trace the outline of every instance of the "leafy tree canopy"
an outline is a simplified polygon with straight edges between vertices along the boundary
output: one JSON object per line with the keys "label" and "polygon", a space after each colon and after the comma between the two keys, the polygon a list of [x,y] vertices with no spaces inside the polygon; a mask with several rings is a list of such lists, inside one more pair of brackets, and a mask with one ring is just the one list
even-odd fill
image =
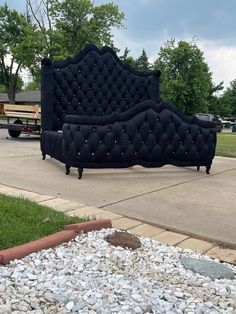
{"label": "leafy tree canopy", "polygon": [[227,115],[232,115],[236,116],[236,79],[230,83],[230,85],[223,94],[220,98],[219,100],[222,107],[225,108],[225,113],[222,114]]}
{"label": "leafy tree canopy", "polygon": [[54,59],[62,59],[75,54],[87,44],[94,44],[100,47],[106,45],[110,46],[114,48],[113,39],[111,32],[111,28],[120,28],[123,24],[124,14],[119,10],[118,6],[111,3],[95,6],[91,0],[45,0],[32,3],[32,0],[26,0],[28,5],[29,11],[33,19],[36,23],[44,36],[45,49],[43,54]]}
{"label": "leafy tree canopy", "polygon": [[151,66],[148,60],[147,54],[146,53],[144,49],[143,48],[142,53],[138,59],[136,61],[137,69],[140,71],[149,71],[151,68]]}
{"label": "leafy tree canopy", "polygon": [[40,77],[33,77],[31,81],[27,83],[28,84],[24,87],[24,91],[31,91],[40,90]]}
{"label": "leafy tree canopy", "polygon": [[0,31],[1,35],[0,40],[0,75],[2,84],[3,84],[8,95],[9,101],[13,103],[15,102],[15,94],[19,80],[19,74],[22,68],[32,69],[36,65],[37,59],[37,53],[41,50],[40,39],[40,35],[33,24],[22,14],[13,9],[9,9],[6,4],[0,7]]}
{"label": "leafy tree canopy", "polygon": [[124,53],[122,53],[124,54],[120,56],[120,60],[125,63],[129,65],[132,68],[136,70],[137,70],[137,63],[135,59],[134,57],[133,59],[133,57],[129,55],[130,51],[126,46]]}
{"label": "leafy tree canopy", "polygon": [[[210,104],[209,97],[217,90],[212,81],[212,75],[205,60],[204,62],[203,54],[194,41],[193,42],[179,41],[177,44],[174,39],[170,39],[163,47],[161,47],[158,58],[154,64],[154,68],[162,71],[161,80],[161,94],[162,98],[174,103],[178,107],[187,113],[192,114],[198,112],[207,112]],[[221,88],[222,83],[217,87]]]}
{"label": "leafy tree canopy", "polygon": [[8,94],[9,101],[15,103],[15,94],[17,86],[17,81],[22,68],[28,69],[33,77],[40,77],[40,60],[44,57],[51,57],[55,59],[61,59],[75,54],[87,44],[93,43],[99,46],[108,45],[114,47],[111,31],[113,27],[122,27],[124,15],[114,3],[109,3],[99,6],[95,6],[91,0],[26,0],[28,14],[24,15],[10,8],[6,4],[0,7],[0,84],[4,87]]}

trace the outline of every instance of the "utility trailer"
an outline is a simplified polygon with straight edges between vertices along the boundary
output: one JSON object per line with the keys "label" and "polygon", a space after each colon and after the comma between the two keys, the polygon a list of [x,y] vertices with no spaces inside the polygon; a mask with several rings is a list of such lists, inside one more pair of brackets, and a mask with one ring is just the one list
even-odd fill
{"label": "utility trailer", "polygon": [[21,133],[39,135],[41,134],[41,109],[39,105],[24,105],[10,104],[0,103],[0,129],[8,129],[8,132],[11,137],[15,138],[19,137]]}

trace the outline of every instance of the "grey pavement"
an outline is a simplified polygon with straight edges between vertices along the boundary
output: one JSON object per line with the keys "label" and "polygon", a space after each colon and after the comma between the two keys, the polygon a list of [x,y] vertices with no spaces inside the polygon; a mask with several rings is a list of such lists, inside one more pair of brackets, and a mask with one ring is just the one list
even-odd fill
{"label": "grey pavement", "polygon": [[148,169],[137,166],[127,169],[85,169],[82,180],[77,180],[77,170],[73,168],[69,176],[64,175],[64,165],[54,159],[48,158],[42,162],[39,144],[39,137],[23,136],[17,139],[7,138],[7,130],[0,130],[0,183],[35,192],[55,196],[91,206],[97,207],[172,230],[201,238],[210,240],[236,248],[236,159],[224,158],[215,158],[210,175],[206,175],[204,167],[198,173],[195,168],[179,168],[167,165],[161,168]]}

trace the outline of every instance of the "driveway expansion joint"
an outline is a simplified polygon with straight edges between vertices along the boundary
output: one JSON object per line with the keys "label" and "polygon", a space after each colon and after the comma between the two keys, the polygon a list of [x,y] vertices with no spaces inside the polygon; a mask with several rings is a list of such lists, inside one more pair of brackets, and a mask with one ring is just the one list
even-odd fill
{"label": "driveway expansion joint", "polygon": [[111,203],[99,206],[99,208],[104,208],[113,205],[121,203],[127,201],[131,200],[144,196],[159,192],[160,191],[167,190],[177,186],[179,186],[192,182],[202,180],[208,178],[212,176],[216,176],[223,173],[236,170],[236,168],[231,168],[233,169],[228,169],[215,174],[205,175],[205,176],[201,178],[197,178],[181,182],[171,185],[161,188],[157,189],[147,192],[135,195],[130,197],[124,198],[120,200],[112,202]]}
{"label": "driveway expansion joint", "polygon": [[[211,246],[210,248],[200,254],[205,254],[213,258],[216,258],[224,262],[227,262],[236,265],[236,249],[223,248],[220,246],[212,243],[208,241],[205,241]],[[127,220],[129,223],[133,222],[133,226],[128,224],[125,229],[131,232],[135,227],[139,227],[145,224],[153,228],[156,225],[149,224],[143,221],[132,218],[127,217],[123,215],[119,215],[122,217],[112,219],[114,226],[118,222],[122,220],[123,221]],[[169,231],[169,229],[165,227],[162,232],[155,234],[157,235],[149,236],[144,235],[142,236],[152,238],[162,234],[162,235],[166,232],[178,233],[180,236],[184,236],[185,238],[178,241],[173,245],[177,247],[182,244],[187,240],[198,240],[198,238],[192,236],[177,232]],[[8,194],[4,192],[4,187],[11,189],[14,191],[19,193],[24,192],[32,192],[39,197],[46,196],[45,194],[40,194],[36,192],[17,188],[7,185],[0,183],[0,189],[0,193]],[[172,187],[177,186],[189,182],[199,180],[199,178],[187,181],[183,183],[179,183],[168,187],[167,189]],[[101,209],[110,205],[105,206],[101,206],[96,209],[100,212],[107,212],[108,214],[112,211]],[[51,201],[58,199],[58,197],[53,197],[46,200],[37,202],[43,205],[44,202]],[[138,195],[138,197],[148,194],[153,193],[160,190],[166,189],[166,188],[162,188],[151,192]],[[78,203],[78,216],[79,214],[79,209],[82,208],[91,207],[91,206],[84,205],[84,207],[81,207],[81,204]],[[69,204],[70,200],[60,199],[65,202],[62,204]],[[232,170],[236,170],[236,168],[220,172],[221,173],[227,172]],[[68,215],[73,210],[69,210],[71,211],[63,212]],[[200,179],[208,178],[210,176],[206,176]],[[59,211],[59,208],[55,208],[55,209]],[[126,198],[131,199],[136,197]],[[27,193],[26,193],[25,197],[27,198]],[[119,203],[120,201],[115,202]],[[2,193],[1,191],[2,187]]]}

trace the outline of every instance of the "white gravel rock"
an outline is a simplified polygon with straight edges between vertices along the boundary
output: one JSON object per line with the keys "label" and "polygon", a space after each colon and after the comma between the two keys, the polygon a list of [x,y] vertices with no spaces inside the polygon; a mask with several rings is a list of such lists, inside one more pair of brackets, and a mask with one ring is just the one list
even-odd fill
{"label": "white gravel rock", "polygon": [[[184,268],[179,259],[185,257],[190,257],[210,260],[210,258],[188,250],[162,245],[158,242],[145,238],[141,238],[142,247],[134,251],[128,250],[118,247],[111,246],[103,239],[115,229],[105,229],[100,231],[94,231],[78,237],[73,241],[66,243],[55,248],[34,253],[20,260],[13,261],[7,266],[0,266],[0,313],[58,313],[62,314],[71,313],[99,313],[104,314],[117,313],[121,314],[134,313],[189,313],[203,314],[218,313],[233,314],[236,309],[236,280],[222,279],[213,281],[208,277],[204,277]],[[235,274],[236,267],[225,263]]]}
{"label": "white gravel rock", "polygon": [[12,311],[11,307],[8,306],[3,304],[0,304],[0,313],[12,313]]}
{"label": "white gravel rock", "polygon": [[67,303],[66,306],[67,310],[70,311],[72,310],[74,306],[74,303],[75,302],[71,301]]}

